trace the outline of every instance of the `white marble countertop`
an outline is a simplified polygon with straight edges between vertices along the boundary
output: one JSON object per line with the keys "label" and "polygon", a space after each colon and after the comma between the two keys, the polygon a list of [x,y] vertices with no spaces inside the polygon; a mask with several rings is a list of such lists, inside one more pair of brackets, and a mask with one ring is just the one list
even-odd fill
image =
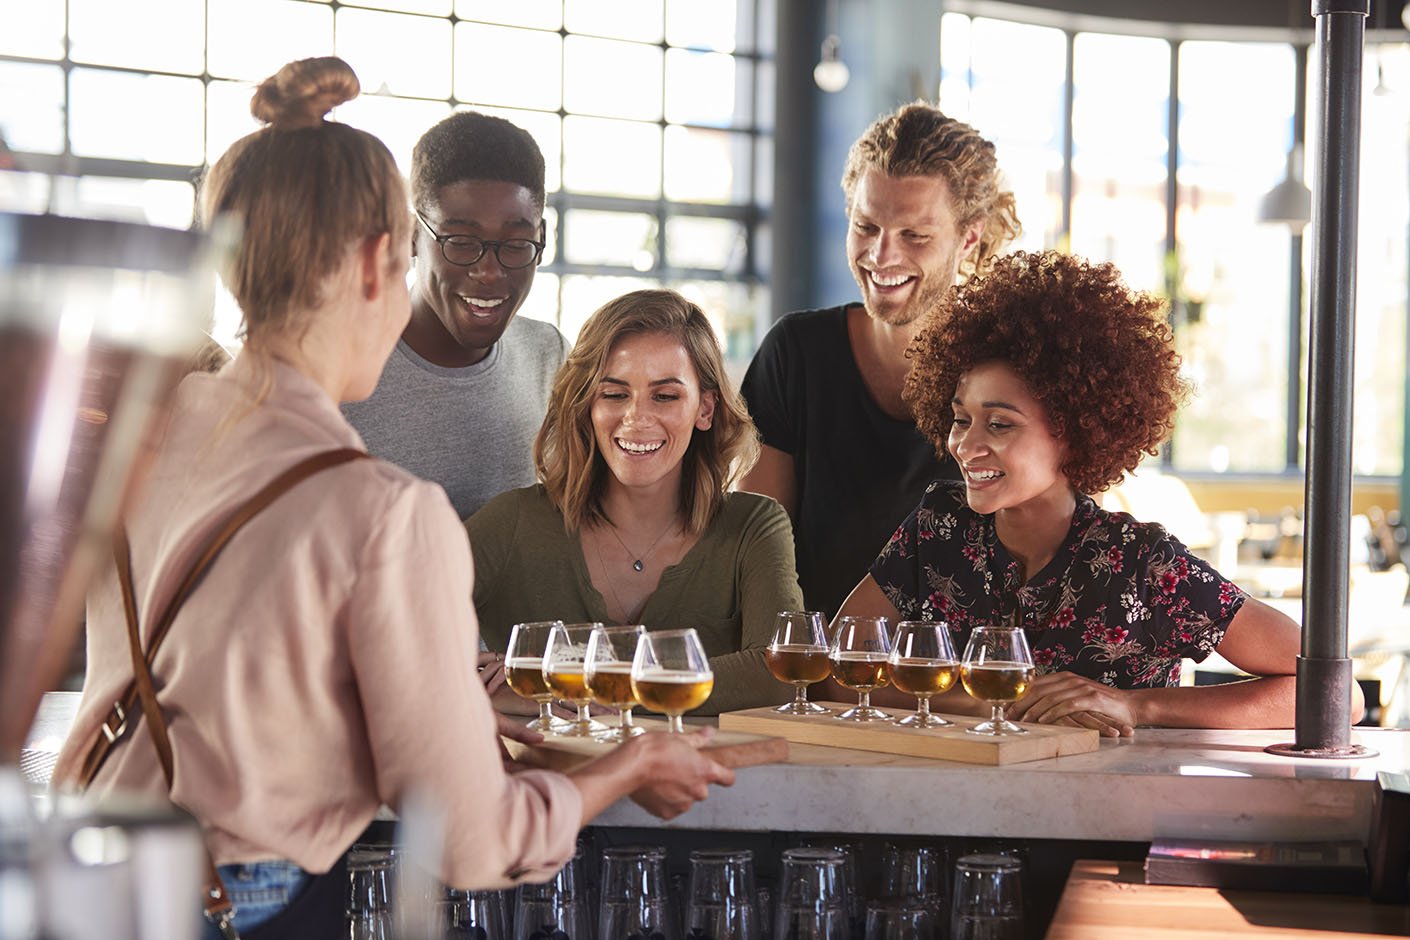
{"label": "white marble countertop", "polygon": [[1292,731],[1231,731],[1139,729],[1133,739],[1104,739],[1094,752],[1002,766],[986,766],[793,744],[788,763],[742,769],[733,788],[714,788],[709,799],[667,824],[653,818],[629,801],[619,802],[596,820],[596,825],[733,830],[763,830],[1129,841],[1148,841],[1157,836],[1300,839],[1365,839],[1369,828],[1377,771],[1410,771],[1410,730],[1354,729],[1352,741],[1377,750],[1376,757],[1333,760],[1283,757],[1264,752],[1264,746],[1292,742]]}

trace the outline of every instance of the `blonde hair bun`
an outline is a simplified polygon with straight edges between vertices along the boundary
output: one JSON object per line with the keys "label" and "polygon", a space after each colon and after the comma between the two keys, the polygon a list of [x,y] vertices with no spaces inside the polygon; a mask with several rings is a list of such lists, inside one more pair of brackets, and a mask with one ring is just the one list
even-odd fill
{"label": "blonde hair bun", "polygon": [[341,58],[330,56],[304,59],[290,62],[258,86],[251,101],[251,112],[258,121],[282,129],[317,126],[333,108],[356,97],[360,91],[360,83],[353,69]]}

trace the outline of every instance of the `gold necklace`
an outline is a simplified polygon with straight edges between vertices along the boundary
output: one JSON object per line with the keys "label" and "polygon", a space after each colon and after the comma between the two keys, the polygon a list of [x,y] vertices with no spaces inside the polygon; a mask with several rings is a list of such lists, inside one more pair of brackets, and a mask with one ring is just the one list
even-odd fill
{"label": "gold necklace", "polygon": [[644,560],[648,558],[666,535],[677,527],[677,520],[673,517],[667,528],[661,532],[645,553],[638,555],[631,550],[625,543],[618,532],[616,525],[609,520],[608,525],[610,530],[629,558],[633,558],[632,567],[635,572],[644,572]]}

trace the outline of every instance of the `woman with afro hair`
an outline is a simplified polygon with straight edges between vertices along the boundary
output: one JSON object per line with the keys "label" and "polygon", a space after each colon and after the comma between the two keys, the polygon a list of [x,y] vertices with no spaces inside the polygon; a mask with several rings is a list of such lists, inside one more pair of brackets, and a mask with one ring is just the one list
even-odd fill
{"label": "woman with afro hair", "polygon": [[[1009,718],[1093,728],[1108,736],[1129,735],[1137,725],[1221,728],[1291,727],[1294,722],[1294,676],[1301,635],[1295,622],[1243,592],[1159,526],[1101,509],[1091,497],[1116,483],[1168,438],[1177,409],[1188,393],[1159,297],[1129,290],[1115,267],[1054,252],[1017,253],[999,259],[992,270],[955,289],[908,349],[913,365],[904,392],[922,432],[960,467],[961,482],[935,481],[896,532],[838,614],[948,622],[958,652],[975,626],[1022,623],[1039,673],[1027,695],[1009,708]],[[1214,686],[1178,688],[1182,659],[1202,660],[1214,651],[1255,678]],[[935,701],[938,711],[988,713],[957,687]],[[1353,714],[1363,710],[1359,690],[1353,686]],[[892,692],[896,704],[911,705],[911,698]]]}

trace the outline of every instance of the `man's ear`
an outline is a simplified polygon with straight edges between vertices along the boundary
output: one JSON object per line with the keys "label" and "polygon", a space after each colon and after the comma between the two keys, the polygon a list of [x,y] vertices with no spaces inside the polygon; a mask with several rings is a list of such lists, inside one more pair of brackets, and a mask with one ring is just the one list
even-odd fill
{"label": "man's ear", "polygon": [[702,431],[709,430],[712,425],[714,412],[717,404],[717,393],[713,391],[703,391],[701,397],[701,404],[695,424],[696,428]]}
{"label": "man's ear", "polygon": [[983,234],[987,220],[982,217],[972,223],[963,231],[959,254],[960,258],[967,258],[977,249]]}

